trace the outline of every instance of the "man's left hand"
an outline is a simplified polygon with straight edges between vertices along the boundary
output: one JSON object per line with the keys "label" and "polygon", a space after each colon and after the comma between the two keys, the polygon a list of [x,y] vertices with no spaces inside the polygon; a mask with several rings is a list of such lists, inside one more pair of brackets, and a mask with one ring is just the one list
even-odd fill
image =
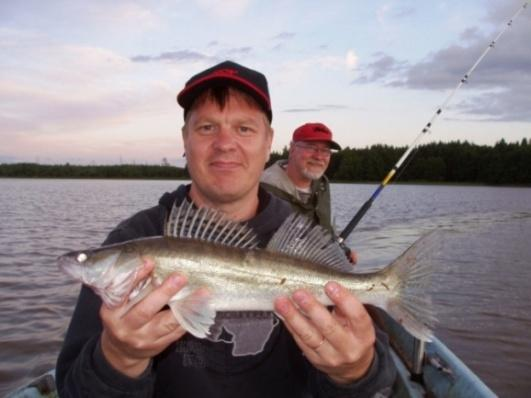
{"label": "man's left hand", "polygon": [[292,300],[286,297],[281,297],[275,300],[275,310],[283,319],[286,326],[309,361],[318,369],[325,373],[334,381],[339,384],[346,384],[356,381],[366,374],[372,363],[375,353],[375,331],[371,318],[360,301],[346,289],[335,282],[328,282],[325,288],[326,293],[335,305],[335,309],[331,312],[306,290],[296,290],[292,296]]}

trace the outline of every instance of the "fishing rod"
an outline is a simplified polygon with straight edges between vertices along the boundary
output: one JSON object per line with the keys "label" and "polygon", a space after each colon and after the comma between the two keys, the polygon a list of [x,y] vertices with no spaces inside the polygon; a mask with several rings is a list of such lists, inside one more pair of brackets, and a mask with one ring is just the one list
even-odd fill
{"label": "fishing rod", "polygon": [[451,93],[447,97],[443,103],[436,111],[432,117],[410,145],[405,152],[389,172],[371,196],[362,206],[357,212],[345,228],[339,235],[337,239],[340,244],[342,244],[369,209],[374,201],[385,187],[399,170],[402,172],[400,168],[413,151],[419,144],[424,135],[430,132],[433,125],[436,120],[447,107],[450,101],[462,85],[468,82],[468,79],[479,64],[485,57],[508,28],[512,26],[513,22],[528,6],[528,2],[525,2],[518,10],[483,52],[468,71],[464,75]]}

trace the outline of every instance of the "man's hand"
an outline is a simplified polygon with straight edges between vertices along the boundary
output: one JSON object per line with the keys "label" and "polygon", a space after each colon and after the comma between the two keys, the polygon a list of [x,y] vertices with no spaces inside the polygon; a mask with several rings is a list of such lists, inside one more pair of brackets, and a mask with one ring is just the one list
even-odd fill
{"label": "man's hand", "polygon": [[275,308],[277,312],[283,319],[286,326],[305,355],[315,367],[325,373],[338,384],[347,384],[359,379],[365,375],[372,363],[375,353],[375,331],[370,317],[362,304],[342,286],[334,282],[328,282],[325,288],[327,294],[335,305],[335,309],[332,313],[305,290],[297,290],[292,296],[292,300],[286,297],[278,298],[275,302]]}
{"label": "man's hand", "polygon": [[354,265],[357,264],[358,260],[358,258],[357,254],[354,250],[350,250],[348,257],[349,261]]}
{"label": "man's hand", "polygon": [[[178,323],[170,310],[161,310],[168,302],[186,283],[186,278],[177,274],[172,274],[164,282],[131,308],[125,303],[118,307],[111,309],[103,304],[100,310],[100,315],[103,325],[103,331],[101,337],[101,348],[106,359],[115,369],[130,377],[136,377],[142,374],[149,365],[151,358],[161,352],[169,345],[183,336],[186,332]],[[153,261],[145,260],[144,265],[136,279],[135,285],[149,276],[154,266]]]}

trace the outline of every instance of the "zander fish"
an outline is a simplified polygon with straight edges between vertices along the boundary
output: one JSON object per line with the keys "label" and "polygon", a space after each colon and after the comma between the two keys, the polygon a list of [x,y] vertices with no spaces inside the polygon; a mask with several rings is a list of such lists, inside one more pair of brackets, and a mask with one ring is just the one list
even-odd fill
{"label": "zander fish", "polygon": [[[429,341],[434,320],[429,292],[431,265],[427,260],[435,240],[432,234],[420,239],[388,266],[375,272],[355,272],[342,250],[329,233],[303,216],[292,214],[285,220],[264,249],[257,248],[257,240],[253,231],[246,225],[225,219],[220,213],[210,209],[197,209],[186,202],[179,206],[174,205],[164,229],[164,236],[142,238],[88,250],[69,252],[58,259],[60,267],[69,275],[93,289],[107,306],[117,306],[127,299],[133,304],[143,297],[173,272],[177,271],[187,277],[189,283],[167,303],[181,326],[195,337],[221,341],[222,328],[234,337],[228,341],[234,342],[233,355],[247,355],[261,351],[272,329],[279,322],[272,314],[275,297],[289,294],[299,288],[307,289],[326,305],[332,304],[324,292],[324,285],[331,280],[339,282],[357,296],[363,303],[375,305],[385,310],[414,336]],[[145,257],[151,258],[155,263],[153,275],[136,287],[132,285]],[[253,324],[252,312],[263,321],[260,328]],[[206,288],[207,294],[197,294],[198,288]],[[238,335],[255,336],[246,340]],[[244,313],[247,320],[242,323],[241,317]]]}

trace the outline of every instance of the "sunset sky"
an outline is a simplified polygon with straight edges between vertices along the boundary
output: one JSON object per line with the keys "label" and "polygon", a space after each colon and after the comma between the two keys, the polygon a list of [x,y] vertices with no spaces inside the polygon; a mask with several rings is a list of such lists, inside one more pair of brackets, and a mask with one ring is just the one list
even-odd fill
{"label": "sunset sky", "polygon": [[[265,73],[269,81],[273,107],[274,149],[279,150],[289,143],[293,129],[309,120],[327,123],[340,145],[360,148],[374,144],[409,145],[469,68],[523,3],[517,0],[422,1],[418,0],[355,1],[341,0],[325,2],[310,0],[261,1],[245,0],[169,0],[153,1],[1,0],[0,5],[0,162],[72,163],[77,164],[159,163],[165,157],[173,164],[182,165],[182,112],[174,97],[191,75],[228,58]],[[531,137],[531,5],[521,14],[458,93],[425,142],[458,140],[491,145],[502,138],[511,142]]]}

